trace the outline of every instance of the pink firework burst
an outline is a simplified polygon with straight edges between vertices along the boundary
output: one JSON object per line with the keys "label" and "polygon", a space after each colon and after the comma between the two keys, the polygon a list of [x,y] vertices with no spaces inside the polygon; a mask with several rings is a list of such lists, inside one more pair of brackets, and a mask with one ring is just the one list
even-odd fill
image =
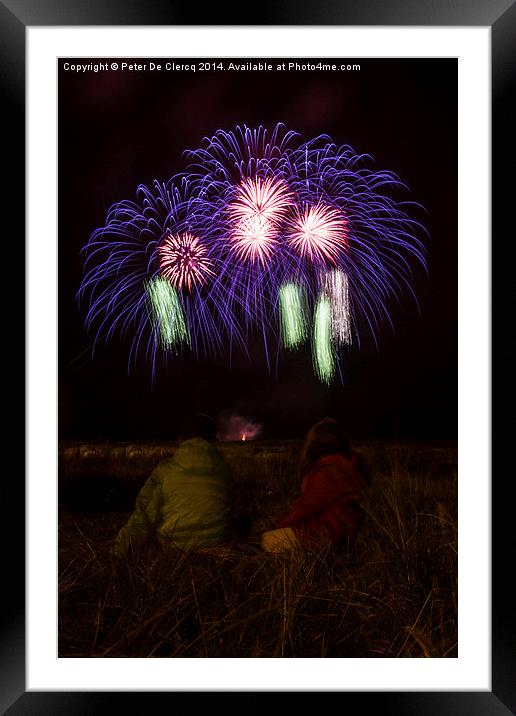
{"label": "pink firework burst", "polygon": [[235,252],[239,258],[254,260],[259,259],[263,264],[269,258],[277,242],[275,237],[277,232],[271,221],[260,215],[247,217],[237,222],[231,234],[231,238]]}
{"label": "pink firework burst", "polygon": [[264,179],[256,177],[254,178],[245,178],[237,188],[236,198],[229,206],[230,217],[236,221],[259,215],[267,219],[275,225],[283,219],[291,203],[291,193],[285,182],[272,177]]}
{"label": "pink firework burst", "polygon": [[198,238],[187,232],[180,234],[167,236],[162,245],[157,248],[160,260],[160,269],[163,276],[176,286],[179,290],[185,286],[189,291],[194,284],[202,285],[208,280],[209,276],[214,276],[215,272],[211,268],[212,264],[207,255],[207,251]]}
{"label": "pink firework burst", "polygon": [[322,203],[311,206],[305,206],[302,212],[298,210],[289,234],[289,244],[299,251],[302,256],[308,256],[312,259],[327,261],[335,264],[341,250],[347,246],[347,221],[342,212]]}
{"label": "pink firework burst", "polygon": [[292,195],[285,182],[271,177],[264,179],[257,177],[253,178],[245,178],[236,189],[236,197],[228,206],[229,217],[233,224],[231,238],[235,251],[240,258],[253,260],[258,259],[264,262],[271,254],[275,244],[279,226],[284,218],[291,204]]}

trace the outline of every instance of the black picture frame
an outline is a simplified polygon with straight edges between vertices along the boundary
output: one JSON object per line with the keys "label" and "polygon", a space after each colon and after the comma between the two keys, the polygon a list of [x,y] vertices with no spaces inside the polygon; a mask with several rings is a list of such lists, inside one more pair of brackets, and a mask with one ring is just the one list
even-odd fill
{"label": "black picture frame", "polygon": [[[484,26],[492,28],[492,139],[493,163],[492,186],[492,237],[502,245],[512,205],[511,189],[504,174],[508,156],[514,156],[514,135],[509,104],[515,84],[516,10],[515,0],[492,0],[488,3],[467,0],[424,2],[420,0],[376,0],[320,4],[299,0],[261,3],[261,17],[248,18],[216,4],[201,13],[197,5],[153,0],[89,0],[88,4],[75,0],[0,0],[0,79],[4,110],[2,114],[3,135],[12,152],[6,198],[10,215],[16,217],[10,243],[23,247],[21,218],[26,213],[22,188],[25,184],[25,29],[32,26],[103,25],[203,25]],[[493,465],[492,478],[492,691],[444,692],[340,692],[341,704],[348,709],[359,696],[360,706],[394,714],[487,715],[500,716],[516,712],[516,652],[514,595],[508,587],[515,544],[512,515],[511,484],[499,467],[511,446],[510,424],[502,420],[504,408],[513,404],[514,384],[512,377],[492,394],[492,406],[499,408],[491,420]],[[90,714],[109,709],[121,708],[120,698],[130,702],[131,708],[147,712],[158,695],[176,700],[183,693],[67,692],[25,692],[25,651],[24,482],[19,469],[10,479],[1,481],[2,503],[10,507],[0,522],[4,548],[4,603],[0,618],[0,712],[15,716],[22,714]],[[203,701],[211,710],[218,702],[218,694],[188,694],[189,710],[200,708]],[[237,708],[246,701],[246,709],[262,710],[266,692],[249,700],[245,692],[235,692]],[[499,324],[505,281],[500,280],[501,290],[492,297],[492,330]],[[505,328],[505,339],[497,338],[501,349],[490,366],[503,371],[502,359],[511,357]],[[17,248],[16,261],[23,261],[23,251]],[[501,261],[494,251],[492,269]]]}

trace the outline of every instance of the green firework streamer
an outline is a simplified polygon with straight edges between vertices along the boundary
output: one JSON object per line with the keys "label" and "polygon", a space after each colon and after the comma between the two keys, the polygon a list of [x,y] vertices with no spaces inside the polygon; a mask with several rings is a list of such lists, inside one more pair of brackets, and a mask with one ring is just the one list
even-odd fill
{"label": "green firework streamer", "polygon": [[289,349],[295,349],[307,339],[307,326],[305,315],[302,293],[300,287],[293,283],[287,283],[280,286],[279,297],[280,316],[281,324],[283,345]]}
{"label": "green firework streamer", "polygon": [[332,313],[331,302],[326,296],[322,295],[318,299],[315,310],[313,333],[313,357],[315,372],[321,381],[330,384],[335,372],[335,360],[334,351],[332,343]]}
{"label": "green firework streamer", "polygon": [[190,337],[183,309],[177,291],[167,280],[157,276],[146,284],[146,290],[151,306],[154,322],[163,348],[169,349],[182,343],[190,343]]}

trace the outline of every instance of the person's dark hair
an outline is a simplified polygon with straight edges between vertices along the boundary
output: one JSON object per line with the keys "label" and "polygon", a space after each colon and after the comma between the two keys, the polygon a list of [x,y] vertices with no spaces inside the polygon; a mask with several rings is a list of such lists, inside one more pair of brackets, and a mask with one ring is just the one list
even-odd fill
{"label": "person's dark hair", "polygon": [[351,444],[346,432],[343,427],[338,421],[331,418],[325,418],[313,426],[306,435],[305,441],[302,449],[300,461],[300,472],[302,475],[309,471],[320,457],[326,455],[341,454],[348,458],[351,457],[352,451]]}
{"label": "person's dark hair", "polygon": [[217,429],[215,421],[208,415],[198,413],[198,414],[189,415],[183,421],[181,433],[181,440],[186,440],[196,438],[202,438],[209,441],[215,441]]}

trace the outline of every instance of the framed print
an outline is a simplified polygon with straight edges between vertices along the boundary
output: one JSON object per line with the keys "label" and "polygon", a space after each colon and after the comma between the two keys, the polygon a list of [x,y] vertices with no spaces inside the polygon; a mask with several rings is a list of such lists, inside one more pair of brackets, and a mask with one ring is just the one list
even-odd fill
{"label": "framed print", "polygon": [[[508,2],[486,17],[437,15],[422,26],[415,9],[393,8],[388,19],[378,10],[337,11],[316,19],[303,7],[300,20],[271,14],[267,24],[190,25],[190,17],[156,5],[92,8],[90,17],[4,2],[4,84],[14,110],[6,117],[8,134],[23,147],[21,107],[26,87],[27,351],[26,610],[24,627],[21,556],[15,548],[7,561],[15,583],[2,627],[2,707],[9,713],[87,711],[108,705],[110,696],[90,692],[209,692],[340,691],[348,698],[378,700],[391,712],[504,713],[516,706],[511,676],[515,652],[502,556],[510,543],[507,486],[491,480],[490,315],[490,117],[496,171],[509,143],[506,107],[516,15]],[[183,444],[201,436],[183,418],[189,414],[216,417],[217,449],[230,468],[240,520],[228,552],[174,552],[165,563],[150,546],[119,556],[120,535],[148,509],[150,486],[159,481],[159,524],[163,526],[169,477],[159,477]],[[313,541],[294,557],[267,555],[264,537],[290,524],[303,545],[308,522],[293,522],[302,491],[295,470],[308,428],[329,416],[343,425],[374,474],[369,490],[351,500],[361,515],[356,539],[344,514],[348,552],[322,551]],[[7,489],[13,506],[10,544],[23,545],[22,482]],[[493,226],[507,208],[507,183],[493,173]],[[24,168],[17,158],[10,185],[23,186]]]}

